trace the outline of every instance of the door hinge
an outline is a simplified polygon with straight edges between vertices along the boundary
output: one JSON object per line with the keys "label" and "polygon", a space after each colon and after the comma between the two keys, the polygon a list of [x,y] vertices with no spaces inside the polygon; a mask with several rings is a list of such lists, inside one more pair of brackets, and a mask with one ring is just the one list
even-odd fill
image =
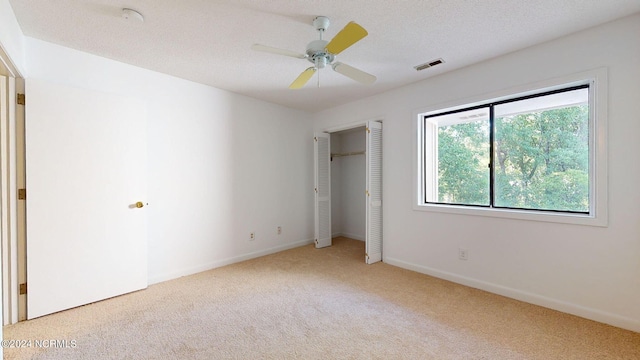
{"label": "door hinge", "polygon": [[367,133],[371,133],[371,132],[370,128],[366,127],[366,131]]}
{"label": "door hinge", "polygon": [[317,137],[316,137],[314,137],[314,141],[316,141],[317,143],[318,139]]}
{"label": "door hinge", "polygon": [[368,190],[365,190],[365,192],[366,196],[370,196],[370,192],[369,194]]}
{"label": "door hinge", "polygon": [[17,104],[21,105],[25,105],[26,100],[25,99],[25,94],[19,93],[17,95]]}
{"label": "door hinge", "polygon": [[18,200],[26,200],[26,189],[18,189]]}
{"label": "door hinge", "polygon": [[27,294],[27,283],[23,283],[19,285],[19,293],[20,295],[24,295]]}

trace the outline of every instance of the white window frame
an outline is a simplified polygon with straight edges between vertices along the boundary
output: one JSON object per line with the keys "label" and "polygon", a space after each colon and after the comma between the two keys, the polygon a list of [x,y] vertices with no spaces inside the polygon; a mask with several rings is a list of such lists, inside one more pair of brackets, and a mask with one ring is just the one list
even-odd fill
{"label": "white window frame", "polygon": [[[502,91],[420,109],[413,112],[413,125],[414,183],[413,210],[419,211],[491,217],[605,227],[608,226],[608,166],[607,162],[608,118],[607,95],[608,91],[607,68],[600,68]],[[436,166],[425,157],[425,146],[435,146],[433,129],[428,129],[425,125],[424,116],[481,105],[488,103],[586,84],[589,84],[589,114],[590,118],[589,131],[589,141],[590,157],[589,161],[590,191],[590,205],[589,214],[581,214],[558,212],[547,212],[536,210],[507,209],[425,203],[425,166]]]}

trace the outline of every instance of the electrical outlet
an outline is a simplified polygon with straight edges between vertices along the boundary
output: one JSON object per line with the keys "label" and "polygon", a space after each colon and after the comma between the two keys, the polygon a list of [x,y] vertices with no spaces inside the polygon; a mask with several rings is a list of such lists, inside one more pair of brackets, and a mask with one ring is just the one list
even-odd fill
{"label": "electrical outlet", "polygon": [[277,234],[280,235],[281,235],[282,231],[282,227],[280,226],[278,226],[277,229]]}
{"label": "electrical outlet", "polygon": [[251,232],[250,235],[250,239],[251,241],[255,240],[255,232]]}
{"label": "electrical outlet", "polygon": [[460,260],[468,260],[468,249],[459,248],[458,255]]}

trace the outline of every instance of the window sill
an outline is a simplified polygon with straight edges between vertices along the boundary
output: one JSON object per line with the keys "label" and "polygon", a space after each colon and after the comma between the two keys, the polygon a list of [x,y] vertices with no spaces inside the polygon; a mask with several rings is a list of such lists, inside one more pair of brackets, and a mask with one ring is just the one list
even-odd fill
{"label": "window sill", "polygon": [[450,205],[430,204],[417,204],[413,206],[413,211],[420,211],[462,215],[479,216],[530,221],[546,222],[603,227],[607,227],[608,223],[607,218],[603,216],[599,217],[594,215],[580,214],[557,213],[534,211],[506,209],[486,208]]}

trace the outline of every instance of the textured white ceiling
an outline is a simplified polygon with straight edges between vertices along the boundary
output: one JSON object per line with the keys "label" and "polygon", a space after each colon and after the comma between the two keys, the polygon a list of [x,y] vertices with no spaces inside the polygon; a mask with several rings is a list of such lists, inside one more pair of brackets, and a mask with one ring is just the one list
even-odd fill
{"label": "textured white ceiling", "polygon": [[[317,111],[369,96],[558,37],[640,11],[640,0],[297,0],[123,0],[9,0],[25,35],[223,89],[299,109]],[[253,51],[249,47],[257,43],[304,53],[307,43],[318,38],[311,21],[318,15],[328,16],[332,22],[324,38],[330,39],[351,20],[355,21],[368,30],[369,35],[339,55],[339,60],[377,76],[379,80],[373,85],[361,85],[327,68],[320,71],[320,89],[313,78],[302,90],[289,90],[288,86],[310,63],[304,60]],[[144,15],[144,24],[120,17],[123,7],[135,9]],[[446,63],[419,73],[412,67],[442,57]]]}

